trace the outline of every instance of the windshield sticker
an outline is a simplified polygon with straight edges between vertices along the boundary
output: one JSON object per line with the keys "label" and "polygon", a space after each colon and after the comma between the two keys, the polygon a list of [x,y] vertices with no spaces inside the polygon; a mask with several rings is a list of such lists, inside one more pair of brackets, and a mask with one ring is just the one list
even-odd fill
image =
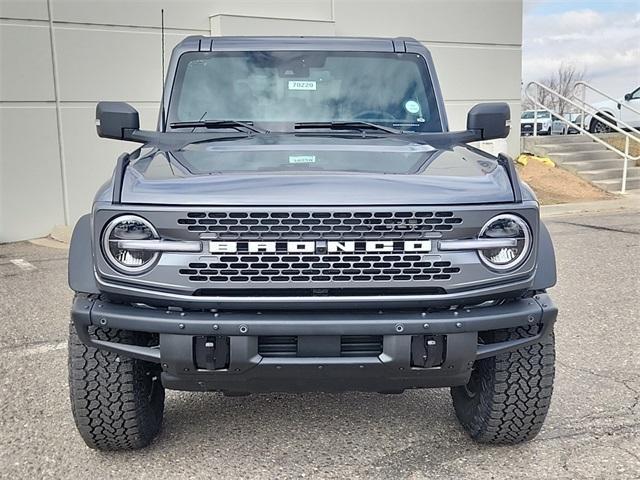
{"label": "windshield sticker", "polygon": [[315,163],[316,159],[315,155],[290,155],[289,158],[289,162],[290,164],[311,163]]}
{"label": "windshield sticker", "polygon": [[306,81],[292,80],[288,82],[288,90],[316,90],[316,81]]}
{"label": "windshield sticker", "polygon": [[420,110],[420,106],[418,102],[411,100],[410,100],[405,103],[405,108],[409,113],[413,114],[417,114]]}

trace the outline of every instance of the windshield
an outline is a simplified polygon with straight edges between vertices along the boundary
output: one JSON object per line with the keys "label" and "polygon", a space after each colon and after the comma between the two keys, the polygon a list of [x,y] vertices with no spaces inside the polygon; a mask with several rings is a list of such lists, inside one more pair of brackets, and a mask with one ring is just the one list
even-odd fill
{"label": "windshield", "polygon": [[442,127],[435,94],[426,64],[420,55],[405,53],[293,51],[247,52],[192,52],[182,55],[179,61],[168,111],[168,123],[204,120],[232,120],[250,122],[275,131],[291,131],[295,122],[365,121],[405,130],[425,132],[441,132]]}
{"label": "windshield", "polygon": [[[526,111],[522,113],[521,118],[522,119],[533,119],[534,117],[534,111]],[[537,118],[550,118],[550,112],[544,111],[538,111],[537,116]]]}

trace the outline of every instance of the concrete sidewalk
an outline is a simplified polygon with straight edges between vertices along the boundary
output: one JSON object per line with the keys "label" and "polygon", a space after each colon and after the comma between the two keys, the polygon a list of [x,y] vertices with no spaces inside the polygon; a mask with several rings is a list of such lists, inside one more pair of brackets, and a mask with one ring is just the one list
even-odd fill
{"label": "concrete sidewalk", "polygon": [[541,207],[541,216],[544,218],[556,216],[571,215],[604,212],[616,212],[640,210],[640,194],[628,194],[618,198],[607,200],[550,205],[545,205]]}

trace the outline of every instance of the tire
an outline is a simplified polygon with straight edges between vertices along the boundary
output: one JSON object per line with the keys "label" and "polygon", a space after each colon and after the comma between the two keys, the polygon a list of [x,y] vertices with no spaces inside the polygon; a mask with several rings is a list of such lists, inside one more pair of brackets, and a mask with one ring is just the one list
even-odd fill
{"label": "tire", "polygon": [[[602,122],[597,118],[592,118],[590,123],[589,132],[594,134],[603,133],[609,133],[614,131],[612,128]],[[616,123],[614,120],[607,118],[609,122],[615,125]]]}
{"label": "tire", "polygon": [[[516,444],[533,439],[539,433],[548,411],[552,394],[555,366],[554,336],[552,332],[538,343],[510,352],[493,357],[477,361],[474,365],[470,381],[466,386],[452,387],[451,392],[456,415],[465,431],[477,442],[491,444]],[[510,340],[533,335],[538,331],[536,326],[496,331],[482,340],[494,342]]]}
{"label": "tire", "polygon": [[[160,381],[160,366],[155,364],[86,346],[79,338],[73,324],[71,324],[68,346],[69,385],[72,412],[78,431],[87,445],[91,448],[101,450],[128,450],[141,448],[149,445],[161,429],[165,393]],[[97,329],[91,326],[89,333],[99,339],[131,344],[148,345],[152,337],[147,334],[109,329]]]}

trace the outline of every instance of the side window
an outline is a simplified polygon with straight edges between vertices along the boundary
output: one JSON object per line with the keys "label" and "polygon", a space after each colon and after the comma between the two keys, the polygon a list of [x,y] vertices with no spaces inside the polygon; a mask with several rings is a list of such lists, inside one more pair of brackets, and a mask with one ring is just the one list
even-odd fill
{"label": "side window", "polygon": [[631,98],[631,99],[636,100],[636,99],[640,99],[640,87],[639,87],[632,93]]}

